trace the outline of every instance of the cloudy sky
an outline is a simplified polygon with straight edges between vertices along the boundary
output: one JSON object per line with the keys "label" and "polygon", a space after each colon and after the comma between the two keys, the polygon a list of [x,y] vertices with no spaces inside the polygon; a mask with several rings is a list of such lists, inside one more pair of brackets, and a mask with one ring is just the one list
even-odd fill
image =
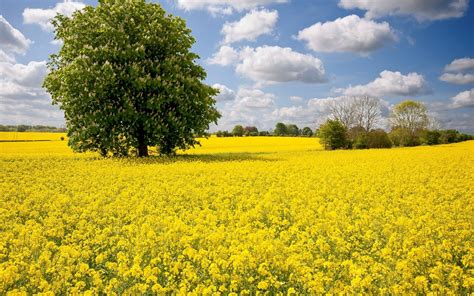
{"label": "cloudy sky", "polygon": [[[474,10],[468,0],[331,0],[159,0],[160,4],[169,12],[185,19],[197,41],[193,49],[201,58],[198,62],[208,71],[207,83],[220,89],[217,107],[223,115],[215,129],[230,129],[234,124],[255,125],[261,129],[270,129],[279,121],[315,128],[327,115],[327,104],[338,97],[367,94],[381,98],[387,110],[394,104],[408,98],[423,101],[444,128],[454,128],[474,134]],[[97,1],[54,1],[0,0],[0,124],[44,124],[62,126],[64,121],[61,111],[50,103],[50,96],[40,87],[47,72],[46,63],[49,54],[57,52],[61,44],[55,40],[49,19],[57,13],[69,15],[87,5],[97,5]]]}

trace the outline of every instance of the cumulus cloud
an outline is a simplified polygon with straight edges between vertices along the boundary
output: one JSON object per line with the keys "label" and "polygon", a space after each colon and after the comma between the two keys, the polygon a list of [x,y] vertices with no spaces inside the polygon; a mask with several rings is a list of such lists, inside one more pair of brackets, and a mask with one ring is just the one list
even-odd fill
{"label": "cumulus cloud", "polygon": [[225,66],[237,63],[239,59],[239,52],[233,48],[229,46],[223,45],[225,46],[220,47],[219,51],[212,56],[212,57],[207,60],[209,64],[214,64],[218,65]]}
{"label": "cumulus cloud", "polygon": [[219,110],[222,115],[218,123],[218,126],[212,129],[225,129],[230,130],[236,124],[251,125],[255,125],[262,129],[266,129],[273,125],[273,121],[272,112],[275,107],[275,102],[276,96],[271,93],[267,93],[259,89],[244,87],[240,87],[236,93],[233,100],[226,101],[224,105]]}
{"label": "cumulus cloud", "polygon": [[70,16],[77,10],[83,9],[86,5],[82,2],[78,2],[65,0],[64,2],[60,2],[56,4],[53,8],[46,9],[30,8],[26,8],[23,12],[23,19],[25,24],[36,24],[40,26],[42,30],[47,31],[53,31],[54,27],[50,22],[51,19],[55,17],[58,13],[66,16]]}
{"label": "cumulus cloud", "polygon": [[15,28],[0,14],[0,62],[13,63],[15,62],[14,54],[24,54],[28,48],[32,41],[26,38],[20,31]]}
{"label": "cumulus cloud", "polygon": [[441,80],[449,83],[458,84],[467,84],[474,83],[474,59],[470,58],[462,58],[460,59],[456,59],[449,64],[445,66],[445,73],[438,78]]}
{"label": "cumulus cloud", "polygon": [[337,90],[348,96],[367,95],[380,97],[387,96],[412,96],[425,94],[429,93],[426,82],[423,76],[417,73],[409,73],[405,76],[399,72],[394,72],[385,70],[380,73],[378,78],[368,84],[362,85],[351,86],[347,88]]}
{"label": "cumulus cloud", "polygon": [[389,15],[410,15],[414,17],[419,21],[432,20],[439,20],[453,18],[458,18],[463,16],[468,7],[469,1],[467,0],[446,0],[442,1],[424,0],[405,0],[401,1],[387,0],[367,1],[369,0],[339,0],[339,6],[346,9],[357,9],[366,10],[366,18],[377,18]]}
{"label": "cumulus cloud", "polygon": [[297,39],[306,41],[309,48],[315,51],[322,52],[352,52],[365,55],[382,47],[386,44],[397,40],[397,36],[387,22],[378,23],[370,20],[360,18],[356,15],[350,15],[343,18],[339,18],[333,21],[323,23],[319,22],[298,32]]}
{"label": "cumulus cloud", "polygon": [[445,71],[448,72],[461,72],[474,70],[474,59],[465,57],[467,58],[462,58],[453,60],[450,64],[445,66]]}
{"label": "cumulus cloud", "polygon": [[230,101],[235,99],[235,92],[231,89],[224,85],[216,83],[212,87],[219,90],[219,93],[215,98],[217,102]]}
{"label": "cumulus cloud", "polygon": [[474,76],[473,74],[453,73],[445,73],[438,78],[441,80],[449,83],[458,84],[467,84],[474,83]]}
{"label": "cumulus cloud", "polygon": [[226,22],[220,32],[225,36],[223,42],[223,43],[228,44],[244,40],[251,41],[255,41],[260,36],[266,34],[270,34],[273,30],[278,18],[278,12],[275,10],[253,10],[247,14],[238,21],[234,22]]}
{"label": "cumulus cloud", "polygon": [[461,92],[455,96],[451,98],[451,103],[450,107],[454,108],[473,107],[474,107],[474,87],[473,89]]}
{"label": "cumulus cloud", "polygon": [[213,14],[222,14],[226,15],[230,14],[234,11],[240,11],[252,9],[260,6],[273,4],[280,3],[286,3],[290,0],[176,0],[179,8],[187,10],[206,10]]}
{"label": "cumulus cloud", "polygon": [[246,47],[240,53],[240,62],[235,69],[237,73],[258,83],[263,84],[279,83],[284,82],[297,81],[307,83],[319,83],[326,82],[325,71],[323,64],[320,60],[311,55],[303,54],[294,51],[290,48],[284,48],[276,46],[264,46],[255,48]]}
{"label": "cumulus cloud", "polygon": [[20,64],[0,62],[0,117],[4,123],[11,124],[19,124],[23,123],[32,124],[45,124],[60,125],[64,122],[62,113],[57,106],[52,106],[50,97],[41,86],[47,72],[46,61],[37,62],[33,61],[26,64]]}
{"label": "cumulus cloud", "polygon": [[266,93],[259,89],[240,88],[237,94],[236,101],[236,106],[238,110],[247,109],[264,109],[269,108],[274,106],[275,95],[270,93]]}

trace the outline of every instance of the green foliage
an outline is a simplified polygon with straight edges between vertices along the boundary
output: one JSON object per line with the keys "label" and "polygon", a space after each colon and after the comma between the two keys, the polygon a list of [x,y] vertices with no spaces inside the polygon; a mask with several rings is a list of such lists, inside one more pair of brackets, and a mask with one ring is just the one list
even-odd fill
{"label": "green foliage", "polygon": [[376,130],[372,130],[367,134],[366,138],[367,148],[390,148],[392,147],[392,143],[387,132],[382,129],[374,129]]}
{"label": "green foliage", "polygon": [[365,133],[359,133],[352,142],[352,148],[359,149],[365,149],[369,148],[368,145],[368,135]]}
{"label": "green foliage", "polygon": [[288,128],[284,123],[278,122],[275,127],[274,134],[274,135],[279,136],[285,136],[289,134]]}
{"label": "green foliage", "polygon": [[420,102],[409,100],[397,104],[393,109],[390,120],[392,125],[392,129],[396,128],[400,128],[407,132],[411,133],[411,136],[415,136],[417,132],[427,129],[429,122],[429,117],[427,112],[427,108]]}
{"label": "green foliage", "polygon": [[346,148],[348,144],[348,139],[347,130],[344,125],[340,122],[336,120],[327,120],[324,124],[320,126],[318,135],[319,135],[321,142],[325,148],[325,149],[330,150]]}
{"label": "green foliage", "polygon": [[300,131],[297,125],[293,124],[288,124],[287,127],[288,135],[293,136],[298,136],[300,135]]}
{"label": "green foliage", "polygon": [[244,129],[244,134],[247,136],[258,136],[258,131],[257,127],[253,126],[246,126]]}
{"label": "green foliage", "polygon": [[440,140],[441,134],[439,131],[435,130],[427,130],[423,132],[421,138],[421,142],[422,144],[431,145],[435,145],[440,143]]}
{"label": "green foliage", "polygon": [[17,132],[26,132],[27,130],[27,126],[25,125],[19,125],[17,128]]}
{"label": "green foliage", "polygon": [[242,137],[244,134],[244,127],[243,129],[242,125],[237,125],[233,128],[232,132],[233,136]]}
{"label": "green foliage", "polygon": [[306,137],[311,137],[313,136],[313,132],[310,127],[304,127],[301,132],[301,136],[302,135]]}
{"label": "green foliage", "polygon": [[445,130],[441,131],[440,139],[440,143],[446,144],[458,142],[459,137],[460,139],[460,134],[457,130],[453,130],[452,129],[448,130]]}
{"label": "green foliage", "polygon": [[121,1],[103,0],[95,7],[88,6],[69,18],[59,14],[52,22],[55,27],[56,39],[64,42],[58,54],[51,55],[48,65],[49,72],[43,85],[51,95],[54,103],[64,110],[70,145],[75,152],[98,151],[103,155],[112,154],[120,156],[125,155],[134,147],[140,156],[148,156],[148,146],[158,146],[160,154],[173,154],[176,148],[186,149],[200,143],[194,137],[203,134],[212,122],[216,123],[220,115],[214,107],[217,90],[203,83],[206,76],[204,69],[194,61],[199,57],[190,50],[195,41],[183,19],[165,13],[160,5],[140,0]]}
{"label": "green foliage", "polygon": [[416,146],[420,145],[420,138],[419,136],[408,129],[404,128],[397,127],[397,128],[392,129],[389,134],[389,137],[392,142],[394,146]]}

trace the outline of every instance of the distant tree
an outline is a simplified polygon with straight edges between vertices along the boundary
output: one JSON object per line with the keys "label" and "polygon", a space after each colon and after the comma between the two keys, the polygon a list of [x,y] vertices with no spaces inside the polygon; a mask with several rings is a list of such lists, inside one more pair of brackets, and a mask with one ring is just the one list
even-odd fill
{"label": "distant tree", "polygon": [[230,132],[226,130],[222,132],[222,136],[225,137],[232,137],[233,136],[231,132],[230,134]]}
{"label": "distant tree", "polygon": [[391,124],[393,128],[398,128],[405,129],[414,136],[419,132],[426,129],[429,123],[429,118],[426,107],[422,103],[410,100],[408,100],[398,104],[393,108],[390,119]]}
{"label": "distant tree", "polygon": [[253,126],[246,126],[244,129],[244,134],[247,136],[258,136],[258,131],[257,127]]}
{"label": "distant tree", "polygon": [[380,99],[369,96],[346,96],[333,101],[329,106],[330,118],[340,122],[348,129],[359,126],[364,128],[366,134],[373,129],[381,117],[381,110]]}
{"label": "distant tree", "polygon": [[186,149],[200,143],[194,137],[203,134],[220,116],[215,107],[217,90],[203,83],[207,73],[196,61],[198,56],[190,51],[195,41],[183,19],[166,13],[160,5],[143,0],[129,1],[101,0],[96,7],[88,6],[69,17],[59,15],[52,20],[56,34],[55,38],[63,43],[59,53],[51,55],[48,66],[49,72],[43,85],[51,95],[54,103],[64,110],[70,146],[76,151],[98,151],[102,154],[127,155],[130,149],[135,148],[139,156],[148,156],[148,146],[158,146],[160,154],[173,154],[176,148]]}
{"label": "distant tree", "polygon": [[301,134],[306,137],[311,137],[313,136],[313,132],[310,127],[304,127],[302,130]]}
{"label": "distant tree", "polygon": [[259,131],[258,135],[261,136],[269,136],[269,132],[267,131]]}
{"label": "distant tree", "polygon": [[420,145],[420,138],[418,134],[414,134],[407,129],[405,128],[395,127],[390,131],[389,136],[390,140],[391,140],[394,146],[415,146]]}
{"label": "distant tree", "polygon": [[396,105],[393,109],[390,116],[390,121],[392,129],[389,135],[394,145],[407,146],[416,146],[421,144],[421,136],[428,126],[430,122],[427,109],[422,103],[411,100],[407,100]]}
{"label": "distant tree", "polygon": [[17,128],[17,132],[23,132],[27,131],[28,127],[29,126],[23,125],[18,125]]}
{"label": "distant tree", "polygon": [[380,101],[378,98],[367,96],[362,96],[354,98],[355,120],[355,126],[358,126],[364,128],[365,132],[368,133],[372,130],[381,118],[381,110]]}
{"label": "distant tree", "polygon": [[288,135],[293,136],[298,136],[300,135],[300,131],[297,125],[293,124],[288,124],[287,127]]}
{"label": "distant tree", "polygon": [[343,97],[338,100],[334,100],[329,106],[329,110],[331,115],[330,118],[341,123],[346,129],[350,128],[355,124],[356,120],[356,107],[354,101],[352,97]]}
{"label": "distant tree", "polygon": [[284,123],[278,122],[275,127],[274,134],[277,136],[285,136],[289,134],[289,132],[287,127]]}
{"label": "distant tree", "polygon": [[222,137],[223,136],[223,132],[220,130],[215,133],[216,137]]}
{"label": "distant tree", "polygon": [[422,144],[431,145],[435,145],[440,143],[440,141],[441,133],[437,130],[426,130],[422,135],[421,140]]}
{"label": "distant tree", "polygon": [[367,148],[367,133],[365,129],[361,126],[358,125],[348,129],[348,141],[350,142],[350,146],[354,146],[352,147],[358,149],[363,149]]}
{"label": "distant tree", "polygon": [[244,134],[244,127],[243,129],[242,125],[238,125],[234,126],[234,127],[232,131],[233,136],[242,137]]}
{"label": "distant tree", "polygon": [[449,130],[445,130],[441,131],[440,140],[439,138],[440,142],[441,143],[445,144],[458,142],[459,136],[460,138],[460,133],[456,130],[451,129]]}
{"label": "distant tree", "polygon": [[336,120],[327,120],[324,124],[319,127],[319,132],[318,134],[322,143],[326,150],[331,150],[345,148],[347,147],[347,128],[340,122]]}
{"label": "distant tree", "polygon": [[371,130],[367,135],[367,148],[390,148],[392,147],[392,143],[387,132],[382,129],[374,129],[376,130]]}

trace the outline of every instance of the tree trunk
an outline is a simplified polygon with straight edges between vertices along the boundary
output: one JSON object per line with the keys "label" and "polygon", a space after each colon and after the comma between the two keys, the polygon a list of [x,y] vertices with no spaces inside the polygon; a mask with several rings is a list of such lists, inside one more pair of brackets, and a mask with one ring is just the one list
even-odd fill
{"label": "tree trunk", "polygon": [[138,150],[138,156],[141,157],[145,157],[149,156],[148,152],[148,148],[146,144],[142,143],[139,143]]}
{"label": "tree trunk", "polygon": [[138,133],[137,137],[138,143],[138,156],[141,157],[145,157],[149,156],[148,151],[148,147],[145,141],[145,137],[144,130],[142,125],[140,125],[138,129]]}

